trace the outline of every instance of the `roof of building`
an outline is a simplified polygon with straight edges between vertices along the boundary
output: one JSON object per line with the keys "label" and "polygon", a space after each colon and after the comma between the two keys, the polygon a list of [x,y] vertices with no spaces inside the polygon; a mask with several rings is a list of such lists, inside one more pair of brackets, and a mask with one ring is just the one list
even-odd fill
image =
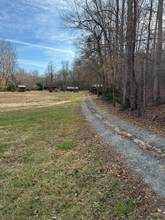
{"label": "roof of building", "polygon": [[25,88],[27,86],[23,85],[18,85],[19,89],[21,87]]}
{"label": "roof of building", "polygon": [[57,86],[62,86],[58,84],[53,84],[50,86],[54,86],[52,87]]}
{"label": "roof of building", "polygon": [[67,87],[67,89],[78,89],[78,87]]}
{"label": "roof of building", "polygon": [[95,87],[102,87],[102,83],[100,86],[100,84],[96,84],[92,86]]}

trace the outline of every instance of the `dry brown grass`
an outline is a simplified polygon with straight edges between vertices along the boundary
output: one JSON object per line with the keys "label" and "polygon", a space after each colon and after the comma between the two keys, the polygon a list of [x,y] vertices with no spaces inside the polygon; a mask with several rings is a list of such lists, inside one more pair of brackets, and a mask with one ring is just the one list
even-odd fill
{"label": "dry brown grass", "polygon": [[[123,120],[128,122],[132,124],[143,128],[155,134],[165,137],[165,104],[159,106],[153,107],[147,107],[140,117],[139,115],[138,117],[138,110],[134,111],[132,111],[129,109],[128,109],[124,111],[118,111],[121,109],[121,105],[117,103],[115,107],[113,107],[113,104],[111,100],[111,102],[107,102],[96,95],[90,94],[94,102],[102,108],[111,114],[112,114]],[[152,123],[152,118],[157,115],[158,116]]]}
{"label": "dry brown grass", "polygon": [[10,93],[12,92],[1,92],[0,95],[0,112],[16,110],[21,109],[38,108],[45,107],[49,107],[58,104],[64,104],[71,101],[72,100],[68,100],[68,97],[63,92],[59,93],[49,93],[49,91],[33,91],[29,92],[26,92],[22,93],[18,92]]}

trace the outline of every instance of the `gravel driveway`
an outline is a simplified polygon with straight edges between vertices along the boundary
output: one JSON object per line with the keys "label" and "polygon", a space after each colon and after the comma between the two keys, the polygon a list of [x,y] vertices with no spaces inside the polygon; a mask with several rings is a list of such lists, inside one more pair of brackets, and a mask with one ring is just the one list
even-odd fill
{"label": "gravel driveway", "polygon": [[[93,102],[88,94],[84,96],[81,104],[82,106],[82,111],[92,126],[96,129],[98,133],[102,135],[104,141],[112,145],[119,152],[129,161],[129,165],[135,170],[139,172],[145,180],[145,181],[150,183],[154,190],[158,191],[161,195],[165,196],[165,138],[155,135],[139,127],[130,124],[108,113],[102,109]],[[85,98],[89,99],[86,103]]]}

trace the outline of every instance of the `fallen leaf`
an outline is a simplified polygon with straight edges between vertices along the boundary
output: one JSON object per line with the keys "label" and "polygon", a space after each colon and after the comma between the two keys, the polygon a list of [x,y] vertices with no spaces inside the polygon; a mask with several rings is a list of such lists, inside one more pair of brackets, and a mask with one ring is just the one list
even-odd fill
{"label": "fallen leaf", "polygon": [[100,171],[97,169],[95,169],[95,173],[98,173]]}
{"label": "fallen leaf", "polygon": [[118,175],[120,176],[123,172],[124,171],[120,171]]}
{"label": "fallen leaf", "polygon": [[35,200],[39,200],[39,197],[37,196],[35,196]]}
{"label": "fallen leaf", "polygon": [[37,210],[35,210],[35,211],[31,213],[34,215],[40,212]]}

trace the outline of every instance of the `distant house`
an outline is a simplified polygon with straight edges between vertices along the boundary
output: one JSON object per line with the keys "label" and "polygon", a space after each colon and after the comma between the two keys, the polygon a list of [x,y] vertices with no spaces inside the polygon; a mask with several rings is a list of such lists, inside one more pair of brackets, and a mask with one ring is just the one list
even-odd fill
{"label": "distant house", "polygon": [[62,86],[57,84],[53,84],[49,86],[45,86],[44,89],[49,90],[60,90]]}
{"label": "distant house", "polygon": [[67,87],[67,91],[73,92],[71,91],[75,92],[79,92],[79,88],[77,87]]}
{"label": "distant house", "polygon": [[92,86],[92,92],[95,94],[97,94],[98,90],[102,90],[102,84],[100,85],[101,84],[96,84]]}
{"label": "distant house", "polygon": [[46,90],[49,90],[49,86],[44,86],[45,91]]}
{"label": "distant house", "polygon": [[57,84],[52,84],[54,85],[50,85],[49,89],[53,90],[57,90],[55,89],[60,90],[62,86],[61,86]]}
{"label": "distant house", "polygon": [[26,86],[24,85],[18,85],[17,87],[17,91],[20,92],[25,92],[26,90]]}

